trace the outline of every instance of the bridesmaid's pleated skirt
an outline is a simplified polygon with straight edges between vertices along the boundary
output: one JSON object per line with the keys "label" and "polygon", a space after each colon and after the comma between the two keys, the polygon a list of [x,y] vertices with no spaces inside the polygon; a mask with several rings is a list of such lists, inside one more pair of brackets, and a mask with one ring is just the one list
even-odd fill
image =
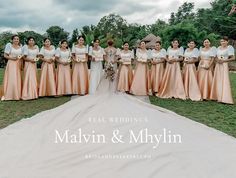
{"label": "bridesmaid's pleated skirt", "polygon": [[55,74],[55,70],[54,63],[50,64],[45,62],[43,62],[41,69],[41,73],[39,89],[39,95],[40,97],[45,96],[55,96],[56,94],[56,85]]}
{"label": "bridesmaid's pleated skirt", "polygon": [[29,100],[38,98],[38,89],[37,72],[37,68],[35,63],[27,62],[25,62],[24,69],[24,79],[22,93],[22,99],[25,100]]}
{"label": "bridesmaid's pleated skirt", "polygon": [[72,93],[78,95],[84,95],[88,94],[89,86],[89,74],[88,69],[87,62],[82,62],[78,63],[75,63],[73,67],[72,78]]}
{"label": "bridesmaid's pleated skirt", "polygon": [[22,82],[20,66],[20,60],[15,61],[9,60],[8,60],[4,76],[3,87],[4,100],[20,100],[21,98],[22,86]]}
{"label": "bridesmaid's pleated skirt", "polygon": [[148,68],[147,64],[138,62],[136,66],[136,68],[134,72],[134,76],[132,84],[130,89],[130,93],[136,95],[140,96],[144,96],[148,95],[150,88],[151,88],[150,83],[150,77]]}
{"label": "bridesmaid's pleated skirt", "polygon": [[201,99],[201,93],[198,85],[197,78],[197,73],[195,64],[185,64],[183,68],[183,77],[184,85],[186,96],[187,98],[192,100],[193,101],[200,101]]}
{"label": "bridesmaid's pleated skirt", "polygon": [[177,98],[185,100],[186,98],[186,96],[183,83],[182,75],[179,62],[172,63],[174,64],[167,63],[165,71],[162,82],[161,83],[160,92],[158,95],[159,97],[164,98]]}
{"label": "bridesmaid's pleated skirt", "polygon": [[152,65],[151,70],[151,88],[153,93],[159,93],[162,79],[163,79],[164,69],[164,63],[162,63],[158,64]]}
{"label": "bridesmaid's pleated skirt", "polygon": [[[202,98],[202,99],[209,100],[210,98],[211,89],[213,77],[213,73],[211,68],[207,70],[203,68],[202,69],[199,65],[198,72],[198,83]],[[209,65],[209,61],[205,60],[201,61],[203,65]]]}
{"label": "bridesmaid's pleated skirt", "polygon": [[70,65],[68,65],[58,64],[57,71],[57,94],[58,96],[63,95],[71,95],[72,93],[72,87],[71,72]]}
{"label": "bridesmaid's pleated skirt", "polygon": [[117,86],[117,90],[121,92],[129,92],[130,90],[131,85],[132,83],[133,77],[133,73],[131,65],[124,65],[122,64],[119,70],[118,82]]}
{"label": "bridesmaid's pleated skirt", "polygon": [[228,63],[219,64],[217,63],[215,67],[214,75],[212,85],[210,97],[210,99],[215,100],[216,100],[219,102],[230,104],[234,104],[233,98],[232,95],[230,80],[229,76],[229,72]]}

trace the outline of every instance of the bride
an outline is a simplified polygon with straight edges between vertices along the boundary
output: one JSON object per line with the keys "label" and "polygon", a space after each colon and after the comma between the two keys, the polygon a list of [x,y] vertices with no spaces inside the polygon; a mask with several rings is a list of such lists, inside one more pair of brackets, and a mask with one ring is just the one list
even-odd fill
{"label": "bride", "polygon": [[[23,119],[5,128],[0,130],[0,178],[7,178],[122,178],[198,178],[229,178],[236,177],[235,167],[236,157],[236,139],[221,132],[185,118],[167,110],[141,101],[132,96],[122,93],[117,93],[112,89],[109,81],[101,74],[102,66],[101,62],[96,62],[96,52],[103,49],[98,48],[99,41],[95,41],[92,56],[92,69],[101,69],[96,71],[90,71],[93,77],[90,92],[95,93],[94,95],[88,95],[76,98],[67,103],[54,109],[42,112],[30,118]],[[103,61],[104,53],[101,52],[100,60]]]}

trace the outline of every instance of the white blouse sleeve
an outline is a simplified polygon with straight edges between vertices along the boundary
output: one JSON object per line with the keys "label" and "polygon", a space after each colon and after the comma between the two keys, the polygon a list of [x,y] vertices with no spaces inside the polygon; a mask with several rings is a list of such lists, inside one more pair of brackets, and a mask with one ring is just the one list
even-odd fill
{"label": "white blouse sleeve", "polygon": [[92,46],[90,46],[89,49],[89,53],[87,53],[91,56],[92,56],[93,50]]}
{"label": "white blouse sleeve", "polygon": [[22,48],[23,55],[27,56],[28,54],[28,46],[26,45],[25,44]]}
{"label": "white blouse sleeve", "polygon": [[169,57],[170,54],[171,46],[169,46],[167,50],[167,54]]}
{"label": "white blouse sleeve", "polygon": [[216,57],[217,53],[217,48],[213,46],[211,49],[211,53],[210,56],[212,57]]}
{"label": "white blouse sleeve", "polygon": [[234,56],[235,54],[235,48],[234,50],[233,46],[229,45],[228,48],[228,55],[230,56]]}
{"label": "white blouse sleeve", "polygon": [[39,54],[44,56],[45,50],[43,46],[40,50]]}
{"label": "white blouse sleeve", "polygon": [[86,54],[89,54],[89,45],[87,45],[85,46],[86,50]]}
{"label": "white blouse sleeve", "polygon": [[185,48],[181,47],[180,46],[178,55],[180,56],[184,56],[184,49]]}
{"label": "white blouse sleeve", "polygon": [[161,49],[161,56],[162,58],[166,58],[167,54],[166,50],[165,49]]}
{"label": "white blouse sleeve", "polygon": [[60,52],[60,48],[57,48],[56,53],[55,51],[55,56],[58,57],[62,56],[61,55]]}
{"label": "white blouse sleeve", "polygon": [[194,48],[192,56],[194,58],[198,58],[199,56],[199,50],[196,48]]}
{"label": "white blouse sleeve", "polygon": [[76,53],[75,46],[73,43],[72,47],[72,51],[70,52],[75,53]]}
{"label": "white blouse sleeve", "polygon": [[104,55],[106,55],[104,48],[101,48],[101,53]]}
{"label": "white blouse sleeve", "polygon": [[7,43],[4,50],[4,53],[9,54],[10,54],[12,46],[12,44],[11,43]]}

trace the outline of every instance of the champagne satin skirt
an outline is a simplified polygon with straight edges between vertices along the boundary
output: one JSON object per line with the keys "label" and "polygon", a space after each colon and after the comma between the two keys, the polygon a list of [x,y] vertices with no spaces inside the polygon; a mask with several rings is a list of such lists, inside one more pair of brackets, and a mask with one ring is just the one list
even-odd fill
{"label": "champagne satin skirt", "polygon": [[200,101],[201,99],[201,93],[198,85],[197,78],[197,73],[195,64],[185,64],[183,68],[183,77],[184,85],[186,96],[187,98],[192,100],[193,101]]}
{"label": "champagne satin skirt", "polygon": [[219,102],[230,104],[234,104],[233,98],[232,95],[230,80],[229,76],[229,72],[228,63],[225,63],[221,64],[217,63],[215,67],[214,75],[212,85],[210,97],[210,99],[215,100],[216,100]]}
{"label": "champagne satin skirt", "polygon": [[136,95],[140,96],[144,96],[148,95],[149,91],[151,87],[150,86],[150,77],[148,67],[146,63],[137,62],[136,69],[135,69],[133,81],[130,89],[130,93]]}
{"label": "champagne satin skirt", "polygon": [[37,74],[37,70],[36,63],[27,62],[26,60],[24,68],[24,79],[22,93],[22,99],[25,100],[29,100],[38,98],[38,87]]}
{"label": "champagne satin skirt", "polygon": [[87,62],[82,62],[78,63],[75,63],[73,67],[72,78],[72,93],[78,95],[84,95],[88,94],[89,86],[89,74],[88,69]]}
{"label": "champagne satin skirt", "polygon": [[[198,80],[199,88],[201,93],[202,99],[209,100],[210,98],[211,88],[212,84],[213,76],[212,68],[211,68],[207,70],[199,66],[198,69]],[[203,65],[209,65],[210,61],[208,60],[202,60],[200,63]]]}
{"label": "champagne satin skirt", "polygon": [[151,70],[151,86],[152,92],[157,94],[158,92],[159,94],[161,83],[163,78],[164,72],[164,63],[162,63],[158,64],[152,65]]}
{"label": "champagne satin skirt", "polygon": [[57,95],[68,95],[72,94],[72,88],[71,71],[69,63],[68,65],[58,64],[57,71]]}
{"label": "champagne satin skirt", "polygon": [[11,60],[8,60],[7,65],[5,71],[3,85],[4,100],[19,100],[21,99],[22,85],[21,73],[20,66],[20,60],[15,61]]}
{"label": "champagne satin skirt", "polygon": [[41,73],[39,89],[39,95],[40,97],[45,96],[55,96],[56,94],[56,85],[55,70],[54,63],[50,64],[45,62],[43,62],[41,69]]}
{"label": "champagne satin skirt", "polygon": [[185,100],[186,98],[186,96],[184,88],[182,76],[180,68],[180,63],[178,62],[174,62],[173,64],[167,63],[165,71],[162,82],[161,81],[160,93],[157,95],[161,98],[177,98]]}
{"label": "champagne satin skirt", "polygon": [[117,90],[121,92],[129,92],[130,90],[131,85],[132,83],[133,77],[133,73],[131,65],[127,65],[121,64],[118,74],[119,75],[118,77],[118,81]]}

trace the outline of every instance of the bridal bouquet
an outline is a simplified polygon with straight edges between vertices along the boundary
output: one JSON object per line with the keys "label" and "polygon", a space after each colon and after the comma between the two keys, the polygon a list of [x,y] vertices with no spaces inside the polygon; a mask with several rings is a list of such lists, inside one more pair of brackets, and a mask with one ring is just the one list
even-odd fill
{"label": "bridal bouquet", "polygon": [[115,72],[114,65],[110,62],[108,62],[105,66],[105,75],[106,79],[110,79],[108,80],[113,81],[115,77]]}

